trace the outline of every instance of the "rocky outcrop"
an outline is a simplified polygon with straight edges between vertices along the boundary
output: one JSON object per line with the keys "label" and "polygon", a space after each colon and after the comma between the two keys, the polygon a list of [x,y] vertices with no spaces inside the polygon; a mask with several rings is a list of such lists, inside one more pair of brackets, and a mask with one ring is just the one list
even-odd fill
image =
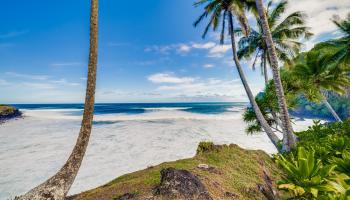
{"label": "rocky outcrop", "polygon": [[159,196],[167,197],[172,199],[195,200],[213,200],[205,186],[200,180],[197,176],[186,170],[178,170],[174,168],[169,168],[161,170],[161,182],[159,186],[155,190],[155,196],[161,195]]}
{"label": "rocky outcrop", "polygon": [[22,114],[18,109],[11,106],[4,105],[0,105],[0,123],[1,123],[7,120],[20,117],[22,116]]}

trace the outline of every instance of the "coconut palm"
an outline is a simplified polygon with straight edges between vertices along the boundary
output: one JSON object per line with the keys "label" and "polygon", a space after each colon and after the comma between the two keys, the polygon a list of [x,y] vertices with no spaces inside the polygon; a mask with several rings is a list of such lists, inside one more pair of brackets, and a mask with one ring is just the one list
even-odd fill
{"label": "coconut palm", "polygon": [[[282,1],[276,5],[273,9],[271,9],[273,1],[270,1],[268,5],[267,11],[267,15],[270,29],[271,29],[272,38],[276,47],[276,52],[279,60],[285,63],[290,63],[294,57],[298,54],[302,45],[300,39],[304,38],[308,39],[312,34],[309,30],[311,29],[305,26],[305,15],[301,12],[294,12],[289,15],[284,19],[280,19],[282,14],[284,13],[288,4],[287,1]],[[251,29],[251,33],[246,37],[242,37],[239,43],[240,50],[238,51],[238,55],[241,60],[242,57],[247,58],[251,58],[254,54],[255,56],[252,68],[255,70],[255,65],[258,58],[261,62],[261,71],[265,78],[265,83],[267,84],[269,79],[267,71],[267,64],[269,64],[269,58],[268,50],[265,44],[263,31],[260,20],[256,18],[257,24],[257,30]]]}
{"label": "coconut palm", "polygon": [[45,200],[49,199],[58,200],[64,200],[71,186],[72,185],[80,167],[89,142],[92,126],[94,108],[96,79],[97,57],[98,33],[98,0],[91,0],[90,29],[90,48],[88,70],[87,84],[85,101],[84,112],[80,132],[72,153],[64,165],[56,174],[40,185],[31,190],[23,196],[16,198],[23,200]]}
{"label": "coconut palm", "polygon": [[338,27],[338,29],[343,36],[340,38],[327,41],[316,46],[315,48],[319,49],[323,49],[329,52],[333,50],[332,58],[331,56],[331,61],[336,63],[341,67],[345,68],[343,67],[349,68],[350,66],[350,12],[345,20],[340,19],[337,15],[332,20],[334,24]]}
{"label": "coconut palm", "polygon": [[249,5],[243,1],[239,0],[200,0],[193,5],[197,6],[205,4],[203,13],[194,24],[195,27],[207,17],[209,17],[209,22],[206,27],[203,34],[203,38],[205,37],[211,27],[212,27],[215,32],[221,25],[221,34],[220,43],[223,44],[225,40],[226,27],[226,23],[228,23],[228,31],[230,35],[231,42],[233,55],[233,59],[235,63],[239,75],[248,97],[253,108],[261,125],[268,136],[273,143],[277,146],[279,141],[278,137],[275,134],[265,119],[255,100],[244,73],[241,65],[238,58],[236,44],[236,40],[234,32],[234,16],[238,19],[245,34],[249,33],[247,22],[245,15],[245,10]]}
{"label": "coconut palm", "polygon": [[294,134],[289,115],[286,101],[280,75],[279,67],[278,58],[269,25],[268,19],[266,15],[266,11],[263,4],[263,0],[255,0],[256,8],[258,12],[260,19],[261,26],[263,31],[266,46],[272,71],[274,83],[275,84],[276,94],[278,99],[279,111],[282,126],[283,134],[283,140],[284,146],[286,151],[289,151],[296,146],[296,138]]}
{"label": "coconut palm", "polygon": [[329,60],[334,56],[321,53],[320,51],[313,50],[305,54],[301,54],[296,61],[295,66],[291,68],[292,73],[304,81],[310,83],[307,90],[314,90],[315,99],[320,99],[329,110],[334,117],[338,121],[342,121],[335,111],[329,103],[325,95],[325,91],[332,91],[338,93],[339,95],[343,95],[346,93],[346,89],[350,87],[350,78],[347,70],[343,69],[343,70],[338,67],[337,64],[329,64]]}

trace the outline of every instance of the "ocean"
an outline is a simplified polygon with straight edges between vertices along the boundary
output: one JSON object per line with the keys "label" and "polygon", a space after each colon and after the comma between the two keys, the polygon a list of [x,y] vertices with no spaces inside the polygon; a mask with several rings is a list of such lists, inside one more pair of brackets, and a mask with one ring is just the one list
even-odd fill
{"label": "ocean", "polygon": [[[129,103],[127,104],[96,104],[93,130],[87,152],[77,177],[70,191],[73,194],[99,186],[108,182],[119,176],[164,162],[186,158],[194,156],[199,141],[212,141],[218,144],[227,144],[234,143],[246,149],[260,149],[270,154],[277,152],[265,134],[246,135],[245,131],[246,125],[242,119],[242,114],[249,103]],[[81,116],[83,109],[83,104],[21,104],[16,106],[24,113],[24,118],[10,121],[0,125],[0,199],[7,199],[23,193],[42,182],[55,173],[64,163],[68,157],[74,145],[79,132]]]}

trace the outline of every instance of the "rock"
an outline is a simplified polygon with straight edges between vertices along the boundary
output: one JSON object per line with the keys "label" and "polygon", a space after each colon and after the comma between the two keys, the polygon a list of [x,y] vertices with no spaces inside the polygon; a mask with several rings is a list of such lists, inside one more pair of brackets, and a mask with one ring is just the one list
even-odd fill
{"label": "rock", "polygon": [[23,116],[22,115],[22,114],[18,109],[11,106],[4,105],[0,105],[0,123],[1,123],[7,120],[19,117]]}
{"label": "rock", "polygon": [[212,200],[212,197],[210,196],[208,191],[204,185],[197,176],[186,170],[179,170],[172,168],[168,168],[161,171],[161,182],[159,186],[155,190],[155,195],[160,195],[166,197],[178,199],[205,200]]}
{"label": "rock", "polygon": [[219,171],[215,168],[206,164],[200,164],[196,167],[202,170],[207,171],[212,173],[221,174],[220,171]]}
{"label": "rock", "polygon": [[196,167],[200,168],[198,169],[209,170],[210,166],[209,168],[209,165],[205,164],[200,164]]}

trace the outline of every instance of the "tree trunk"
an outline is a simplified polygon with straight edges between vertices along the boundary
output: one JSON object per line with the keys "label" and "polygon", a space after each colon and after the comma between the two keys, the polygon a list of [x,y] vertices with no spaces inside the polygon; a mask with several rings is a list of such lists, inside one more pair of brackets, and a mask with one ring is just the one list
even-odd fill
{"label": "tree trunk", "polygon": [[246,92],[250,102],[256,115],[259,122],[268,136],[271,141],[276,147],[279,151],[278,147],[279,139],[275,133],[273,131],[265,119],[261,111],[256,102],[253,94],[249,86],[246,78],[238,58],[236,46],[235,36],[234,34],[233,17],[231,12],[229,12],[229,30],[231,38],[231,42],[233,55],[233,59],[235,63],[238,72],[241,80]]}
{"label": "tree trunk", "polygon": [[284,150],[289,151],[296,146],[296,142],[291,123],[286,102],[285,98],[279,70],[277,57],[274,44],[272,38],[268,23],[267,18],[263,4],[262,0],[256,0],[256,4],[257,8],[262,24],[266,45],[268,50],[268,54],[270,59],[270,66],[272,69],[274,82],[276,90],[276,94],[278,98],[278,102],[280,110],[280,115],[282,122],[282,126],[284,138],[283,139],[284,145],[286,149]]}
{"label": "tree trunk", "polygon": [[262,60],[263,64],[263,70],[265,71],[263,71],[265,83],[265,87],[268,83],[269,81],[268,75],[267,64],[267,60],[266,56],[267,56],[265,52],[263,54],[263,62]]}
{"label": "tree trunk", "polygon": [[98,34],[98,0],[91,0],[90,32],[90,46],[88,70],[87,84],[85,101],[84,112],[80,132],[73,150],[65,165],[52,177],[43,183],[22,196],[15,198],[22,200],[63,200],[67,194],[71,186],[72,185],[80,167],[89,142],[92,126],[94,108],[95,94],[96,78]]}
{"label": "tree trunk", "polygon": [[323,95],[323,102],[329,110],[333,116],[338,122],[342,122],[342,121],[341,119],[333,108],[329,103],[326,97]]}

